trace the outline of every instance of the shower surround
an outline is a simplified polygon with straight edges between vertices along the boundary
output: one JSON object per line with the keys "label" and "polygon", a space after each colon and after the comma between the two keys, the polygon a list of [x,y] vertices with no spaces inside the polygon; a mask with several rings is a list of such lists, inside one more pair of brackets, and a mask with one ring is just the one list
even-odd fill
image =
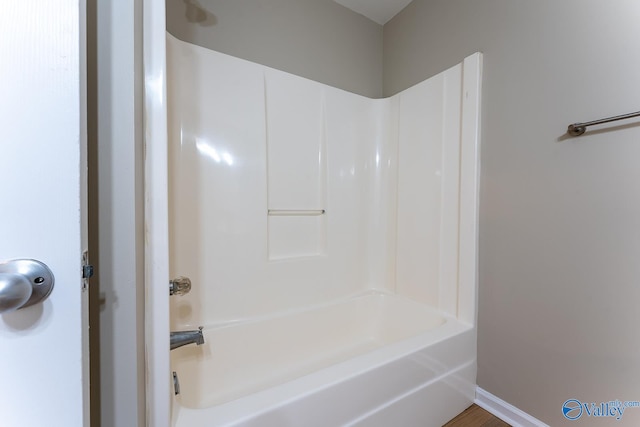
{"label": "shower surround", "polygon": [[479,110],[481,54],[473,54],[460,64],[388,99],[371,99],[186,43],[168,35],[170,268],[172,276],[189,276],[194,284],[190,295],[171,298],[172,331],[204,326],[206,345],[183,347],[172,352],[171,364],[180,381],[181,393],[172,400],[173,426],[236,426],[442,425],[474,400],[476,367],[476,265]]}

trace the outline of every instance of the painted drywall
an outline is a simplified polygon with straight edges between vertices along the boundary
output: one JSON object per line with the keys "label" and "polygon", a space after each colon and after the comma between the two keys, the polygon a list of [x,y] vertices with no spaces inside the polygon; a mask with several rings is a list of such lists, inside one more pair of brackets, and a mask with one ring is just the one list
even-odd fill
{"label": "painted drywall", "polygon": [[89,231],[90,259],[95,268],[95,276],[91,279],[90,292],[91,367],[91,426],[145,426],[144,339],[143,304],[144,298],[142,142],[142,99],[141,2],[89,0],[87,4],[88,62]]}
{"label": "painted drywall", "polygon": [[382,26],[330,0],[167,0],[167,30],[179,39],[234,56],[272,67],[355,93],[375,98],[382,96]]}
{"label": "painted drywall", "polygon": [[[416,0],[384,27],[384,93],[389,96],[450,66],[474,51],[484,52],[482,159],[480,210],[479,357],[478,385],[553,427],[576,425],[562,416],[561,406],[569,398],[598,403],[613,400],[640,400],[640,346],[638,338],[640,287],[640,166],[640,127],[637,120],[610,126],[608,130],[594,130],[575,140],[563,136],[568,124],[639,110],[640,60],[638,53],[640,4],[635,0],[554,0],[526,1],[502,0]],[[581,416],[580,426],[640,426],[640,408],[628,408],[621,420]]]}

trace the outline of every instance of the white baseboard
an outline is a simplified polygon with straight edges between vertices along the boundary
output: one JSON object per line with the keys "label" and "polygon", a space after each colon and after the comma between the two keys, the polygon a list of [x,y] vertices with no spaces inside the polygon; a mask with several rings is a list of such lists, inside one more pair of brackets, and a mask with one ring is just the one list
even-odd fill
{"label": "white baseboard", "polygon": [[476,394],[475,403],[487,411],[514,427],[549,427],[549,426],[510,404],[495,396],[479,387],[476,387]]}

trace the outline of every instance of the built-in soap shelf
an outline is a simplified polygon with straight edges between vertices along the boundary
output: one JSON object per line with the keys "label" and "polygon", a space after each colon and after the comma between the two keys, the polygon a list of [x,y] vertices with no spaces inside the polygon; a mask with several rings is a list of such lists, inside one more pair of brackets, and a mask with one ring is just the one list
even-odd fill
{"label": "built-in soap shelf", "polygon": [[284,210],[268,209],[268,216],[319,216],[324,214],[327,212],[323,209],[315,210]]}
{"label": "built-in soap shelf", "polygon": [[268,209],[268,245],[269,259],[273,261],[326,255],[325,241],[326,229],[326,209]]}

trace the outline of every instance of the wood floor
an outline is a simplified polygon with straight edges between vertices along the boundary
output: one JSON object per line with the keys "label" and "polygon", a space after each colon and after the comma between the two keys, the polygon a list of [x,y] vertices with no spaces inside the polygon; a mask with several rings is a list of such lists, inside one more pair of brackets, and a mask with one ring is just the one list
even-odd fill
{"label": "wood floor", "polygon": [[478,406],[474,404],[468,408],[463,412],[442,427],[509,427],[511,426]]}

